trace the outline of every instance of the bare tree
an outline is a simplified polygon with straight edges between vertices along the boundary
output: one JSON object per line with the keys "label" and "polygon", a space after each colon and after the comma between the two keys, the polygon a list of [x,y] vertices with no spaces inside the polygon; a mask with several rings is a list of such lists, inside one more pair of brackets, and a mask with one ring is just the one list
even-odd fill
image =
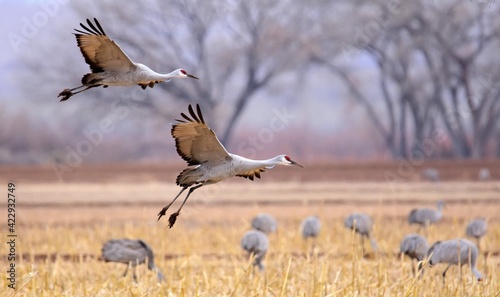
{"label": "bare tree", "polygon": [[[123,3],[111,0],[96,3],[70,2],[81,21],[89,17],[97,17],[106,29],[106,33],[120,44],[136,61],[153,66],[156,71],[163,71],[184,68],[201,79],[194,83],[176,82],[159,84],[162,95],[151,98],[151,90],[144,91],[148,99],[138,100],[134,104],[143,108],[151,115],[170,121],[177,114],[172,107],[181,102],[185,103],[200,102],[209,115],[224,114],[219,123],[224,125],[217,129],[222,130],[221,141],[227,143],[238,119],[257,92],[266,90],[277,79],[284,74],[295,74],[301,65],[303,58],[300,39],[306,36],[306,28],[301,24],[305,18],[300,14],[304,5],[301,1],[286,0],[280,1],[260,0],[252,2],[224,0],[212,2],[197,0],[184,1],[180,0],[135,2]],[[28,62],[30,69],[40,68],[41,64],[48,63],[43,59],[33,59]],[[51,68],[60,73],[67,70],[66,63],[52,64]],[[94,91],[96,98],[112,96]],[[70,39],[71,27],[67,27],[64,37]],[[78,80],[77,76],[71,73],[72,80]],[[73,65],[78,57],[73,53]],[[78,23],[74,23],[72,27],[77,27]],[[52,51],[60,50],[52,47]]]}
{"label": "bare tree", "polygon": [[[356,19],[350,13],[348,18],[353,18],[353,38],[345,40],[336,50],[337,55],[332,55],[332,50],[325,51],[325,46],[314,52],[311,60],[324,66],[340,77],[352,95],[364,108],[374,127],[384,140],[388,150],[396,157],[407,157],[417,150],[423,151],[427,140],[432,139],[438,130],[446,134],[453,144],[454,155],[462,157],[479,157],[485,155],[488,143],[493,144],[500,108],[499,98],[500,92],[496,82],[500,80],[500,74],[493,50],[498,47],[500,24],[494,12],[481,5],[473,6],[457,1],[436,5],[428,1],[422,0],[395,4],[384,1],[376,2],[359,1],[351,8],[361,12]],[[359,67],[359,61],[367,58],[376,68],[375,83],[362,82],[356,71]],[[433,149],[424,151],[426,158],[439,154],[439,143],[435,143]],[[347,62],[338,57],[349,57]]]}

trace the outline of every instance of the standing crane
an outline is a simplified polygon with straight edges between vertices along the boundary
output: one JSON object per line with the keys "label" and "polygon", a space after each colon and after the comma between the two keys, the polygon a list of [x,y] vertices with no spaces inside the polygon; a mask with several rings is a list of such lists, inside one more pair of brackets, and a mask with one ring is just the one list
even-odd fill
{"label": "standing crane", "polygon": [[153,252],[150,246],[142,240],[122,239],[111,239],[104,244],[101,250],[103,258],[105,262],[114,262],[123,263],[127,265],[126,269],[123,275],[125,277],[127,273],[130,265],[133,267],[133,277],[135,282],[137,282],[137,277],[135,271],[135,267],[147,261],[148,269],[157,272],[157,277],[159,281],[163,281],[164,277],[160,270],[155,265]]}
{"label": "standing crane", "polygon": [[481,237],[485,236],[487,232],[487,224],[486,219],[482,218],[478,218],[471,221],[469,223],[466,227],[466,235],[469,237],[473,237],[476,239],[477,243],[478,249],[480,249],[480,241]]}
{"label": "standing crane", "polygon": [[344,223],[345,227],[353,230],[361,236],[361,243],[362,247],[363,255],[365,254],[364,241],[364,237],[367,237],[370,241],[373,250],[376,251],[378,248],[376,243],[371,234],[373,227],[373,222],[372,218],[368,215],[363,213],[355,213],[350,215],[345,219]]}
{"label": "standing crane", "polygon": [[[422,267],[423,261],[426,257],[429,249],[429,245],[425,237],[417,234],[411,234],[404,237],[400,244],[400,254],[404,254],[408,256],[412,259],[412,263],[413,265],[413,260],[417,260],[418,264],[417,265],[417,272],[421,270],[423,271]],[[415,275],[415,271],[412,266],[413,275]]]}
{"label": "standing crane", "polygon": [[442,218],[442,211],[444,206],[444,202],[440,199],[437,203],[437,209],[423,208],[418,208],[412,209],[408,217],[408,222],[411,226],[411,224],[418,224],[419,228],[425,227],[426,232],[429,225],[436,223]]}
{"label": "standing crane", "polygon": [[219,141],[214,131],[207,126],[202,115],[199,105],[195,106],[197,110],[196,114],[190,104],[188,108],[190,116],[180,113],[184,120],[176,120],[180,123],[173,124],[171,134],[175,140],[176,149],[178,154],[188,163],[188,168],[184,169],[177,177],[176,184],[183,187],[174,199],[159,212],[158,217],[159,221],[165,214],[168,209],[185,190],[189,188],[188,194],[186,196],[179,209],[169,216],[169,227],[172,228],[182,208],[193,191],[203,186],[216,183],[231,177],[237,176],[247,178],[253,181],[255,177],[260,178],[260,174],[267,169],[271,169],[278,165],[304,167],[286,155],[279,155],[273,158],[265,160],[256,160],[248,159],[238,155],[229,153]]}
{"label": "standing crane", "polygon": [[252,219],[251,224],[254,229],[262,232],[268,234],[276,232],[277,228],[277,222],[275,218],[271,215],[266,213],[261,213],[259,214],[258,214]]}
{"label": "standing crane", "polygon": [[139,85],[144,89],[148,87],[153,88],[155,83],[168,82],[173,78],[199,78],[187,73],[184,69],[179,69],[167,74],[157,73],[145,65],[133,62],[122,50],[119,45],[109,38],[104,31],[98,21],[94,18],[95,25],[87,18],[88,27],[80,22],[83,31],[75,28],[75,34],[78,46],[87,64],[89,65],[92,72],[85,74],[82,78],[82,85],[71,89],[65,89],[57,96],[63,98],[59,101],[66,101],[72,96],[94,87],[102,86],[106,88],[109,86],[128,86]]}
{"label": "standing crane", "polygon": [[464,239],[452,239],[454,240],[442,241],[438,241],[433,244],[428,251],[429,263],[432,266],[441,263],[447,263],[448,265],[442,274],[444,285],[447,270],[453,265],[458,265],[460,269],[465,265],[469,264],[472,272],[478,280],[482,280],[482,275],[476,268],[476,263],[478,255],[478,249],[475,244],[468,240]]}
{"label": "standing crane", "polygon": [[424,179],[428,181],[435,182],[439,182],[440,180],[440,176],[439,171],[435,168],[427,168],[423,170],[421,174]]}
{"label": "standing crane", "polygon": [[321,228],[321,222],[318,216],[310,216],[306,218],[305,218],[301,224],[302,236],[306,243],[307,245],[307,241],[308,237],[313,239],[312,250],[313,252],[315,247],[317,238],[320,232]]}
{"label": "standing crane", "polygon": [[265,233],[257,230],[253,230],[246,232],[241,241],[241,248],[248,252],[249,256],[255,256],[253,265],[258,267],[260,271],[264,270],[264,266],[262,262],[266,254],[269,247],[269,241]]}

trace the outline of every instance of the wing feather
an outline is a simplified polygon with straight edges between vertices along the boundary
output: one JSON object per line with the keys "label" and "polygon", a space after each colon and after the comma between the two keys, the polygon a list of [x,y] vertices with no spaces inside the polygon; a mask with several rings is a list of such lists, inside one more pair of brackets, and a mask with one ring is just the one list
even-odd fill
{"label": "wing feather", "polygon": [[197,104],[197,115],[194,111],[191,105],[189,105],[188,109],[190,117],[183,113],[180,115],[187,121],[180,120],[172,126],[171,134],[175,140],[176,149],[178,153],[190,166],[197,165],[207,162],[223,162],[231,158],[229,154],[218,139],[214,131],[209,128],[204,122],[200,107]]}
{"label": "wing feather", "polygon": [[257,168],[259,169],[252,170],[245,172],[241,173],[235,176],[247,178],[253,181],[254,179],[254,177],[256,177],[260,179],[261,177],[260,173],[263,172],[265,172],[265,168]]}
{"label": "wing feather", "polygon": [[88,18],[87,21],[88,27],[80,22],[80,25],[84,31],[76,29],[74,30],[78,33],[74,33],[81,52],[93,73],[102,72],[106,70],[118,72],[126,72],[131,70],[136,67],[134,63],[122,50],[119,45],[109,38],[105,33],[98,21],[94,18],[95,26]]}

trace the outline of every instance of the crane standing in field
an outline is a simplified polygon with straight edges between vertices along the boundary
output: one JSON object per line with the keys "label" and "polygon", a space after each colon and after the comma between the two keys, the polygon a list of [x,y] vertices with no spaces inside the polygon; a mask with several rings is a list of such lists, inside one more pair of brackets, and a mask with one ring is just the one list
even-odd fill
{"label": "crane standing in field", "polygon": [[195,112],[190,104],[188,108],[190,116],[180,113],[184,120],[177,120],[179,123],[173,125],[171,133],[175,140],[176,149],[179,155],[187,162],[189,167],[184,170],[177,176],[176,183],[182,188],[175,198],[158,213],[158,220],[165,215],[168,209],[185,190],[189,188],[188,194],[186,196],[179,209],[169,216],[169,228],[173,226],[182,208],[193,191],[203,186],[213,184],[234,176],[244,177],[254,181],[254,177],[260,178],[260,174],[267,169],[273,169],[276,165],[295,166],[304,167],[285,155],[280,155],[270,159],[264,160],[256,160],[248,159],[238,155],[229,153],[219,141],[214,131],[209,128],[205,123],[199,105],[196,106],[197,112]]}
{"label": "crane standing in field", "polygon": [[[406,236],[405,236],[400,245],[400,253],[403,254],[408,255],[412,261],[416,259],[418,263],[417,268],[417,272],[421,270],[423,271],[422,266],[422,262],[425,258],[429,249],[429,245],[427,241],[423,236],[416,234],[411,234]],[[412,266],[413,275],[415,275],[415,270]]]}
{"label": "crane standing in field", "polygon": [[371,234],[373,227],[373,221],[371,217],[366,214],[362,213],[355,213],[350,215],[345,219],[344,223],[345,227],[353,230],[361,236],[361,243],[362,247],[363,255],[365,254],[364,241],[364,237],[367,237],[370,241],[373,250],[376,251],[378,248],[376,243]]}
{"label": "crane standing in field", "polygon": [[94,87],[102,86],[106,88],[109,86],[128,86],[139,85],[144,89],[149,86],[152,89],[155,83],[159,83],[164,81],[169,82],[171,78],[198,78],[181,69],[177,69],[170,73],[166,74],[157,73],[145,65],[133,62],[121,49],[116,43],[107,36],[98,21],[94,18],[95,25],[87,18],[88,27],[81,23],[80,25],[85,31],[75,29],[75,34],[80,50],[92,72],[84,75],[82,79],[82,85],[71,89],[65,89],[57,96],[63,98],[59,101],[67,100],[74,95]]}
{"label": "crane standing in field", "polygon": [[439,172],[437,169],[433,168],[427,168],[423,170],[421,174],[424,179],[428,181],[434,182],[438,182],[440,181],[440,177]]}
{"label": "crane standing in field", "polygon": [[440,199],[437,203],[437,209],[423,208],[418,208],[412,209],[408,217],[408,222],[411,226],[411,224],[419,224],[419,229],[423,227],[427,230],[429,225],[436,223],[442,218],[442,213],[444,202]]}
{"label": "crane standing in field", "polygon": [[254,266],[257,266],[261,271],[264,270],[264,266],[262,262],[266,254],[269,247],[269,241],[265,233],[257,230],[253,230],[246,232],[241,241],[241,245],[242,249],[243,249],[249,253],[249,256],[255,256],[254,262]]}
{"label": "crane standing in field", "polygon": [[272,215],[264,213],[263,213],[256,215],[252,220],[251,225],[254,229],[262,232],[268,234],[276,232],[277,228],[277,222],[275,218]]}
{"label": "crane standing in field", "polygon": [[164,278],[162,274],[155,265],[153,252],[150,246],[142,240],[122,239],[113,239],[106,242],[101,249],[102,255],[105,262],[114,262],[123,263],[127,265],[126,269],[123,275],[125,277],[128,271],[130,265],[133,267],[133,277],[135,282],[137,282],[137,277],[135,271],[135,267],[140,264],[145,263],[147,259],[148,270],[157,271],[157,277],[159,281],[163,281]]}
{"label": "crane standing in field", "polygon": [[472,272],[478,280],[482,280],[482,275],[476,268],[476,263],[478,254],[478,250],[475,244],[465,239],[454,239],[452,240],[435,242],[428,251],[429,263],[432,266],[441,263],[447,263],[448,265],[442,274],[444,284],[445,280],[445,276],[448,269],[453,265],[458,265],[460,269],[464,265],[469,264]]}
{"label": "crane standing in field", "polygon": [[302,236],[306,243],[307,244],[308,237],[309,238],[313,238],[312,250],[313,252],[316,244],[316,241],[321,229],[321,222],[318,216],[309,216],[302,222],[301,227],[302,232]]}
{"label": "crane standing in field", "polygon": [[487,232],[487,224],[486,219],[482,218],[478,218],[480,219],[475,219],[470,222],[469,223],[466,227],[466,235],[469,237],[473,237],[476,239],[478,248],[480,251],[480,241],[481,237],[485,236]]}

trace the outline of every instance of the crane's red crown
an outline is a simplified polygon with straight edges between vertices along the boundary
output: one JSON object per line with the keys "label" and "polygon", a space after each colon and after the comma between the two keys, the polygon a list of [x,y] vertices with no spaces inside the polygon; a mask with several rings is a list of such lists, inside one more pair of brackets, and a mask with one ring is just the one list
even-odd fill
{"label": "crane's red crown", "polygon": [[285,156],[284,158],[288,161],[290,162],[291,160],[289,156]]}
{"label": "crane's red crown", "polygon": [[185,70],[181,69],[180,72],[185,75],[187,74]]}

